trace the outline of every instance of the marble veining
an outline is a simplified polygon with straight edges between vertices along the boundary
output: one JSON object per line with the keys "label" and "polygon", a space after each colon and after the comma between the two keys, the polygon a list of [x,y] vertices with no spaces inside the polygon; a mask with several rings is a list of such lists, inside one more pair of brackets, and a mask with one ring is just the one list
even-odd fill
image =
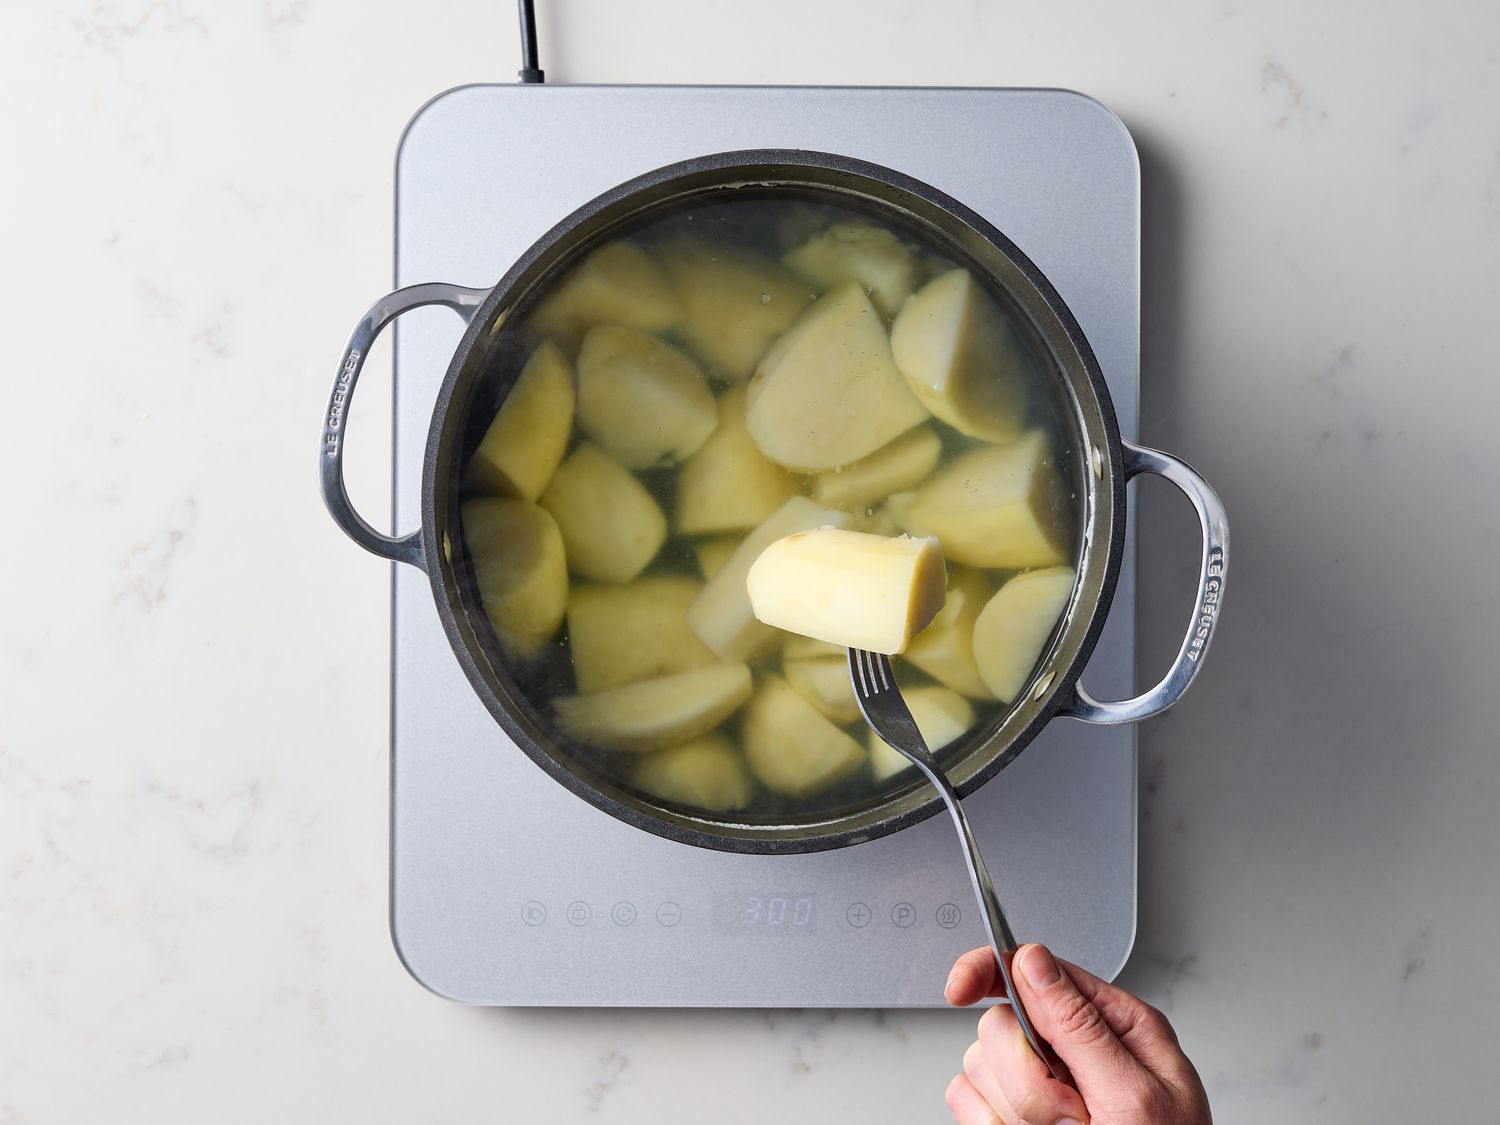
{"label": "marble veining", "polygon": [[[403,973],[386,934],[387,571],[332,529],[314,493],[312,431],[350,318],[390,282],[392,154],[405,122],[430,95],[468,81],[508,81],[518,64],[508,4],[462,0],[441,6],[347,0],[63,0],[11,7],[0,46],[0,107],[9,143],[0,217],[8,346],[0,430],[10,545],[0,581],[0,1125],[87,1121],[941,1121],[942,1091],[972,1036],[978,1012],[472,1011],[429,996]],[[1483,993],[1500,972],[1500,829],[1491,679],[1500,659],[1500,600],[1482,579],[1500,524],[1489,486],[1500,359],[1493,323],[1500,262],[1500,7],[1471,0],[1402,6],[1161,3],[1003,6],[960,0],[700,5],[681,0],[540,0],[543,64],[555,81],[1045,85],[1088,91],[1123,117],[1143,154],[1145,310],[1143,440],[1183,453],[1219,487],[1234,520],[1236,562],[1215,652],[1188,701],[1141,733],[1140,934],[1121,982],[1169,1012],[1226,1123],[1496,1120],[1500,1010]],[[1176,649],[1196,547],[1164,491],[1142,488],[1142,666]],[[372,393],[351,414],[350,485],[364,509],[383,510],[389,486],[384,395]]]}
{"label": "marble veining", "polygon": [[1285,65],[1273,58],[1266,58],[1261,71],[1261,90],[1272,104],[1277,115],[1269,127],[1274,130],[1282,130],[1293,124],[1309,124],[1328,118],[1328,111],[1309,98],[1302,81],[1288,71]]}

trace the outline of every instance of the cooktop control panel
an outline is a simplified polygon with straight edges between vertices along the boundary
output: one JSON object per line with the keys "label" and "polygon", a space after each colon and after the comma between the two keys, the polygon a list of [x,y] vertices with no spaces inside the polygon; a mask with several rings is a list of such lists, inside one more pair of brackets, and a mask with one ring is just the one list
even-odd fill
{"label": "cooktop control panel", "polygon": [[932,909],[905,901],[888,903],[872,893],[874,904],[862,900],[822,902],[812,895],[782,890],[722,895],[710,901],[691,904],[688,909],[675,900],[636,902],[628,899],[596,904],[581,900],[549,905],[536,899],[528,900],[519,907],[520,921],[534,930],[548,925],[632,927],[639,922],[674,930],[687,919],[689,926],[706,919],[712,932],[727,937],[760,937],[794,939],[841,926],[856,930],[880,929],[888,925],[899,931],[909,930],[920,922],[954,930],[964,918],[963,905],[947,901]]}
{"label": "cooktop control panel", "polygon": [[[430,990],[470,1003],[524,1005],[942,1006],[942,987],[954,956],[985,941],[957,840],[943,816],[874,842],[809,856],[753,857],[695,849],[627,826],[568,793],[510,743],[471,691],[442,633],[426,578],[412,567],[393,567],[391,932],[405,967]],[[401,143],[396,168],[396,281],[492,285],[530,244],[571,210],[623,180],[692,155],[747,148],[806,148],[863,158],[921,178],[977,210],[1003,231],[1047,274],[1075,314],[1102,364],[1125,437],[1137,433],[1139,326],[1139,204],[1137,159],[1128,132],[1110,112],[1080,94],[1043,90],[529,86],[466,86],[435,98],[414,118]],[[1021,940],[1039,939],[1106,978],[1120,970],[1134,939],[1136,888],[1136,733],[1059,720],[966,804],[1011,922]],[[394,529],[418,523],[422,453],[435,394],[462,331],[456,316],[434,308],[403,317],[396,332]],[[1134,690],[1135,557],[1132,528],[1112,614],[1084,680],[1098,697],[1125,697]]]}

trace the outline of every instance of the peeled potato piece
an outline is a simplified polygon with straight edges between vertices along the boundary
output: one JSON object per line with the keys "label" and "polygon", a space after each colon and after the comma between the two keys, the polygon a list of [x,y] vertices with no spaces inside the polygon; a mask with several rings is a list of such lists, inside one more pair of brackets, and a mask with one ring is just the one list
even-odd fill
{"label": "peeled potato piece", "polygon": [[833,471],[820,473],[815,479],[813,493],[818,502],[841,507],[856,507],[883,500],[893,493],[912,488],[932,472],[941,454],[941,441],[930,427],[925,426],[909,431],[867,457]]}
{"label": "peeled potato piece", "polygon": [[544,335],[563,335],[576,340],[577,335],[593,324],[614,324],[652,332],[667,330],[675,324],[681,312],[671,283],[660,265],[635,244],[617,240],[598,249],[566,273],[561,284],[545,297],[532,316],[532,327]]}
{"label": "peeled potato piece", "polygon": [[559,347],[548,339],[534,351],[505,398],[472,457],[468,469],[469,485],[476,490],[535,502],[565,454],[573,422],[575,395],[571,367]]}
{"label": "peeled potato piece", "polygon": [[950,568],[947,598],[943,609],[924,632],[915,637],[903,656],[911,664],[948,687],[972,699],[991,700],[993,694],[980,676],[973,652],[973,624],[996,590],[993,581],[981,573],[967,568]]}
{"label": "peeled potato piece", "polygon": [[794,797],[806,796],[852,773],[865,761],[866,753],[857,741],[825,718],[816,708],[778,676],[766,675],[748,706],[743,721],[743,740],[746,758],[754,775],[770,789]]}
{"label": "peeled potato piece", "polygon": [[749,386],[746,427],[763,452],[775,462],[797,470],[819,471],[853,463],[871,454],[929,416],[895,366],[886,331],[877,311],[857,282],[847,282],[820,298],[769,348]]}
{"label": "peeled potato piece", "polygon": [[722,381],[741,381],[748,378],[772,341],[806,309],[813,295],[811,288],[779,264],[751,251],[729,245],[704,245],[680,238],[662,249],[662,261],[683,310],[679,335]]}
{"label": "peeled potato piece", "polygon": [[801,245],[819,231],[827,227],[835,216],[824,204],[800,203],[789,203],[781,208],[776,225],[776,243],[785,251],[789,251]]}
{"label": "peeled potato piece", "polygon": [[755,616],[768,625],[845,646],[888,654],[903,652],[915,634],[925,628],[944,604],[946,580],[942,549],[936,539],[893,538],[834,528],[824,528],[790,535],[768,546],[748,571],[747,588]]}
{"label": "peeled potato piece", "polygon": [[1010,703],[1023,690],[1071,596],[1075,581],[1075,572],[1069,567],[1055,567],[1023,573],[1007,581],[982,610],[974,625],[973,650],[977,667],[986,684],[1001,702]]}
{"label": "peeled potato piece", "polygon": [[644,755],[639,759],[631,775],[632,784],[653,796],[682,805],[719,812],[731,811],[743,808],[751,801],[751,781],[743,758],[722,734],[711,733],[684,744]]}
{"label": "peeled potato piece", "polygon": [[883,316],[894,316],[915,287],[918,267],[914,257],[890,229],[863,223],[838,223],[812,236],[784,258],[785,264],[826,290],[850,279],[861,284]]}
{"label": "peeled potato piece", "polygon": [[1045,433],[1034,429],[1013,444],[979,449],[956,458],[902,507],[900,519],[911,534],[938,536],[949,560],[976,566],[1015,569],[1056,565],[1066,561],[1069,529],[1062,525],[1072,510]]}
{"label": "peeled potato piece", "polygon": [[712,392],[695,362],[684,353],[653,336],[628,328],[603,325],[591,328],[583,340],[578,359],[578,409],[581,426],[594,441],[628,467],[639,469],[684,459],[699,449],[717,425],[718,416]]}
{"label": "peeled potato piece", "polygon": [[[955,741],[970,729],[975,719],[973,707],[959,694],[946,688],[926,686],[902,690],[903,698],[929,750],[934,753]],[[888,745],[871,731],[867,736],[872,770],[878,782],[914,766],[911,762]]]}
{"label": "peeled potato piece", "polygon": [[857,513],[851,525],[854,530],[887,537],[899,536],[905,533],[904,528],[885,504],[872,508],[866,507],[861,514]]}
{"label": "peeled potato piece", "polygon": [[795,483],[785,469],[768,461],[745,429],[745,388],[733,387],[718,399],[717,428],[681,468],[676,495],[676,528],[679,533],[689,535],[750,529],[758,525],[798,490]]}
{"label": "peeled potato piece", "polygon": [[623,585],[575,585],[567,601],[568,637],[577,689],[584,694],[717,663],[717,658],[687,626],[686,611],[703,586],[691,578],[675,576],[651,576]]}
{"label": "peeled potato piece", "polygon": [[700,572],[705,580],[713,578],[735,552],[742,540],[738,537],[730,536],[722,536],[698,541],[693,545]]}
{"label": "peeled potato piece", "polygon": [[784,637],[782,648],[783,659],[789,661],[824,658],[845,659],[845,651],[843,647],[821,640],[788,632]]}
{"label": "peeled potato piece", "polygon": [[729,559],[707,584],[688,612],[688,622],[696,634],[722,658],[728,660],[746,660],[775,636],[775,629],[757,620],[752,609],[746,583],[749,570],[764,549],[788,534],[823,526],[844,526],[850,518],[846,513],[821,507],[808,498],[798,495],[791,498],[744,539]]}
{"label": "peeled potato piece", "polygon": [[813,705],[826,717],[838,724],[853,723],[861,717],[853,691],[850,672],[845,658],[841,653],[837,658],[784,660],[783,673],[788,683]]}
{"label": "peeled potato piece", "polygon": [[600,582],[621,583],[632,581],[658,552],[667,535],[666,518],[653,498],[634,475],[595,446],[586,443],[579,446],[557,470],[538,502],[556,519],[566,550],[569,569],[582,577]]}
{"label": "peeled potato piece", "polygon": [[460,510],[463,535],[485,612],[505,651],[515,659],[531,658],[551,640],[561,623],[568,594],[568,582],[563,540],[552,517],[541,507],[516,499],[484,498],[465,502]]}
{"label": "peeled potato piece", "polygon": [[555,697],[552,705],[561,731],[580,742],[607,749],[639,752],[671,747],[705,734],[734,712],[751,694],[750,670],[741,664],[719,664],[590,694]]}
{"label": "peeled potato piece", "polygon": [[893,324],[891,338],[894,361],[917,396],[932,414],[967,435],[993,441],[1012,441],[1021,431],[1026,410],[1026,350],[1009,320],[968,271],[959,268],[930,281],[903,308]]}

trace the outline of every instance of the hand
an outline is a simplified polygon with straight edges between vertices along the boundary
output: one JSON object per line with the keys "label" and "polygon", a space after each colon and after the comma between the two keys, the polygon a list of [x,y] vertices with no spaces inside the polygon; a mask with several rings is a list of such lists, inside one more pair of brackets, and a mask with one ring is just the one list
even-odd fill
{"label": "hand", "polygon": [[[948,1086],[947,1101],[958,1125],[1083,1125],[1211,1125],[1206,1091],[1162,1012],[1070,963],[1057,960],[1041,945],[1024,945],[1015,953],[1012,965],[1018,994],[1038,1034],[1048,1042],[1072,1071],[1078,1090],[1054,1080],[1029,1046],[1008,1004],[991,1007],[979,1021],[979,1038],[964,1055],[964,1070]],[[987,996],[1004,995],[993,953],[988,947],[967,952],[956,962],[944,991],[949,1004],[965,1007]]]}

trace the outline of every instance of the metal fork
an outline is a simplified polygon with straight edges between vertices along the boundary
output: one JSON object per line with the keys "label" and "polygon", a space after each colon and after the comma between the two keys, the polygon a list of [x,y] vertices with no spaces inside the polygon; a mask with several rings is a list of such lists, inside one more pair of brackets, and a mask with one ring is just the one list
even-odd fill
{"label": "metal fork", "polygon": [[1073,1086],[1073,1079],[1067,1067],[1034,1028],[1016,992],[1010,967],[1017,945],[983,861],[978,844],[958,796],[933,757],[901,695],[887,656],[873,652],[848,648],[847,658],[859,709],[876,735],[919,768],[939,791],[954,822],[964,848],[971,881],[982,910],[982,918],[995,954],[1007,998],[1030,1046],[1056,1079]]}

